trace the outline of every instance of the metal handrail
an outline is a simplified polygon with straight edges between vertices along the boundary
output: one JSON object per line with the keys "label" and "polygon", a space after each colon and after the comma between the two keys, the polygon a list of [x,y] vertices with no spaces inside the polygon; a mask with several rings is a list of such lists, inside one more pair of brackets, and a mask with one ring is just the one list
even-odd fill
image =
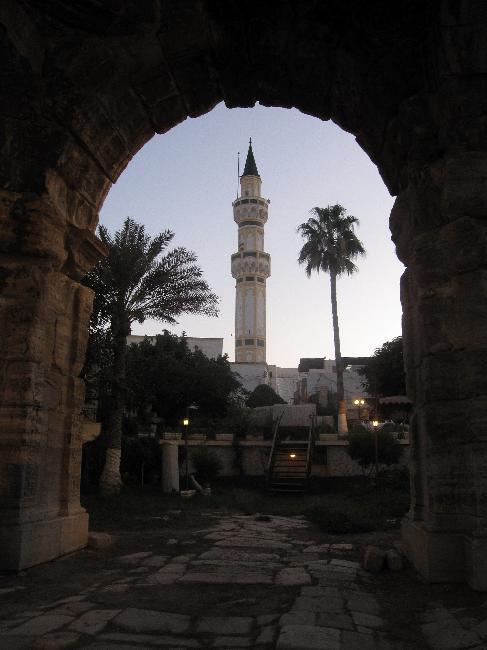
{"label": "metal handrail", "polygon": [[312,450],[314,446],[314,418],[312,415],[308,435],[308,446],[306,464],[306,476],[308,479],[311,472],[311,468]]}
{"label": "metal handrail", "polygon": [[275,451],[277,446],[279,426],[284,413],[284,410],[276,419],[274,422],[274,430],[272,443],[269,457],[269,461],[267,471],[267,477],[269,483],[271,474],[273,468],[274,462]]}

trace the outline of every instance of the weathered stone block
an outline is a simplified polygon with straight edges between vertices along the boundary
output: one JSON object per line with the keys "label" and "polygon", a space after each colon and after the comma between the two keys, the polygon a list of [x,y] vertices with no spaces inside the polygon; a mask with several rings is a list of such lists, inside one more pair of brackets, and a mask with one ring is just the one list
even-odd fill
{"label": "weathered stone block", "polygon": [[101,550],[109,548],[113,545],[113,540],[112,536],[106,533],[94,532],[90,532],[88,536],[88,547],[97,550]]}

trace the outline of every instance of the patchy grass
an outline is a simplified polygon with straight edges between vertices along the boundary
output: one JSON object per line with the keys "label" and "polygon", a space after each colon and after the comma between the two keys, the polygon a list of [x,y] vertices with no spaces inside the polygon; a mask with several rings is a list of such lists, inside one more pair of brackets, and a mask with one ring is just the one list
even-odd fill
{"label": "patchy grass", "polygon": [[338,493],[329,491],[325,494],[300,495],[296,497],[271,495],[262,490],[246,488],[217,487],[210,498],[199,495],[189,499],[173,496],[163,495],[157,488],[125,488],[119,496],[105,497],[90,495],[82,500],[90,515],[92,528],[100,530],[151,530],[174,526],[174,515],[182,525],[189,520],[196,522],[198,514],[208,510],[238,512],[245,514],[279,515],[283,516],[304,515],[324,531],[335,534],[358,533],[395,527],[409,507],[409,496],[405,490],[391,489],[380,491],[373,489],[350,490]]}

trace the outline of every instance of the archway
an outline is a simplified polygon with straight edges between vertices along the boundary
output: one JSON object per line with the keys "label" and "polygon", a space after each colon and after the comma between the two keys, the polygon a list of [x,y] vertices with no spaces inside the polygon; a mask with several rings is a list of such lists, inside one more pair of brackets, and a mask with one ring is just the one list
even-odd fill
{"label": "archway", "polygon": [[141,3],[118,1],[103,9],[96,4],[51,3],[48,9],[32,1],[4,4],[0,10],[3,71],[5,86],[1,133],[2,223],[0,234],[2,338],[0,342],[2,447],[1,464],[3,514],[0,535],[6,569],[28,566],[84,545],[87,520],[79,505],[80,412],[84,390],[78,377],[83,360],[91,297],[78,280],[103,252],[93,234],[99,208],[109,188],[133,155],[155,132],[164,132],[188,116],[202,115],[223,99],[228,106],[272,105],[294,107],[322,119],[331,119],[353,134],[378,167],[387,186],[397,197],[390,220],[400,259],[408,266],[401,283],[409,391],[414,402],[412,462],[413,505],[403,533],[408,553],[427,580],[467,581],[477,589],[487,589],[487,538],[485,406],[483,379],[487,344],[485,332],[485,157],[484,97],[485,37],[479,4],[423,3],[362,5],[354,3],[274,2],[246,5],[245,13],[237,2]]}

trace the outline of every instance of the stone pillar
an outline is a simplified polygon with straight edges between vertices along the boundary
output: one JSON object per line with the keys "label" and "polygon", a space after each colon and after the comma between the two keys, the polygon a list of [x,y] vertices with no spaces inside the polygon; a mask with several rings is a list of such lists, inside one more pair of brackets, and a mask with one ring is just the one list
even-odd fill
{"label": "stone pillar", "polygon": [[103,253],[91,232],[68,226],[50,205],[48,199],[29,198],[24,201],[4,195],[2,204],[3,237],[11,236],[16,254],[1,254],[0,259],[0,546],[0,570],[18,570],[46,561],[84,546],[87,540],[88,514],[80,507],[79,490],[81,459],[81,411],[84,399],[84,386],[79,376],[84,360],[93,293],[77,281]]}
{"label": "stone pillar", "polygon": [[162,444],[162,475],[161,479],[163,492],[167,494],[179,493],[179,475],[178,452],[178,443],[173,441],[164,441]]}
{"label": "stone pillar", "polygon": [[415,404],[411,424],[411,468],[412,500],[410,512],[403,523],[403,538],[407,554],[421,574],[430,582],[468,582],[474,589],[487,590],[487,226],[487,156],[476,153],[453,156],[420,171],[407,190],[399,195],[391,215],[391,226],[400,258],[408,265],[402,280],[403,326],[408,393]]}

